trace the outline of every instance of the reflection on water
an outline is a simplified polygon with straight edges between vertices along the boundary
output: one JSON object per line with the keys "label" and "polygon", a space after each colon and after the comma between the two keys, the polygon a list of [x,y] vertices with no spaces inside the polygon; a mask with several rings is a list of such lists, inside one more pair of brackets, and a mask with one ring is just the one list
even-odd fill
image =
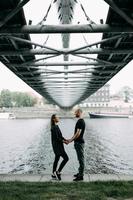
{"label": "reflection on water", "polygon": [[[0,173],[47,173],[51,172],[54,155],[52,149],[51,144],[51,140],[49,123],[49,119],[32,119],[28,120],[0,120],[0,128],[1,126],[0,135]],[[118,173],[133,174],[133,126],[132,119],[86,119],[86,126],[85,141],[86,143],[85,148],[86,168],[86,172],[93,173]],[[74,148],[72,143],[69,145],[64,145],[70,159],[67,165],[64,170],[64,172],[68,173],[73,173],[77,169],[78,165]],[[59,124],[63,133],[64,137],[69,138],[72,136],[75,124],[75,120],[71,119],[62,119],[60,124]]]}

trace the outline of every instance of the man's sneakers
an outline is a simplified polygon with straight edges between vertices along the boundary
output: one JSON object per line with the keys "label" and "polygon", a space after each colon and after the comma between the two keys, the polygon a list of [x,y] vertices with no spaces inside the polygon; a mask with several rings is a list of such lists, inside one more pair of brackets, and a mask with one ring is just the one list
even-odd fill
{"label": "man's sneakers", "polygon": [[74,177],[78,177],[79,175],[79,173],[73,175]]}
{"label": "man's sneakers", "polygon": [[[51,175],[52,179],[61,181],[61,173],[57,171],[55,172]],[[79,175],[79,173],[73,175],[75,178],[72,180],[76,182],[77,181],[83,181],[84,180],[83,176]]]}
{"label": "man's sneakers", "polygon": [[76,174],[74,175],[75,179],[72,180],[75,181],[83,181],[84,179],[82,178],[84,177],[78,174]]}

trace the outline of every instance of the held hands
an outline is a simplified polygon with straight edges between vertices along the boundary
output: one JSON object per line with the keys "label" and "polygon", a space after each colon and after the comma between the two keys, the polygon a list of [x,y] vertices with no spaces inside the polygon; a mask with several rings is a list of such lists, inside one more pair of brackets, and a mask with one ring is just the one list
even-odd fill
{"label": "held hands", "polygon": [[65,142],[64,143],[67,145],[73,141],[71,139],[67,139],[63,141]]}

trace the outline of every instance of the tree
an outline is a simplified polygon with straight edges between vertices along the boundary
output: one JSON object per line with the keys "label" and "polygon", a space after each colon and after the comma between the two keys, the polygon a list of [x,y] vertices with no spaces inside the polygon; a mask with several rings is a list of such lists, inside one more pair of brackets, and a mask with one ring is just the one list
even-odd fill
{"label": "tree", "polygon": [[124,93],[124,99],[125,103],[128,103],[130,99],[130,95],[128,90],[125,90]]}
{"label": "tree", "polygon": [[122,87],[118,94],[118,96],[122,98],[124,101],[125,102],[127,103],[133,99],[133,89],[128,86],[123,86],[125,87]]}
{"label": "tree", "polygon": [[37,99],[36,98],[31,96],[26,93],[17,92],[13,92],[12,95],[12,99],[14,106],[19,107],[31,107],[35,105],[37,101]]}
{"label": "tree", "polygon": [[30,95],[26,93],[18,92],[10,92],[9,90],[5,89],[1,91],[0,98],[0,107],[14,107],[12,106],[19,107],[30,107],[34,106],[37,102],[37,99],[33,96]]}
{"label": "tree", "polygon": [[123,89],[124,102],[127,103],[130,101],[131,96],[132,92],[132,89],[128,86],[124,86]]}
{"label": "tree", "polygon": [[12,107],[12,103],[11,92],[10,91],[6,89],[7,90],[2,90],[0,96],[0,107]]}

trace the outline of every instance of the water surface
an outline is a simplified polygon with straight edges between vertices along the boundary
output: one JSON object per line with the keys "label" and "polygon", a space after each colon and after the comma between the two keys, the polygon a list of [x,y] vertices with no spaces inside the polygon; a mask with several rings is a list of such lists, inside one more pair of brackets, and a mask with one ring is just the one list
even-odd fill
{"label": "water surface", "polygon": [[[51,172],[54,155],[52,149],[50,132],[49,119],[25,119],[21,120],[0,120],[0,173],[32,173],[36,174],[41,173],[49,173]],[[85,158],[86,164],[85,171],[91,173],[118,173],[133,174],[133,119],[85,119],[86,123],[85,142]],[[67,146],[65,144],[65,148],[68,154],[70,159],[64,170],[65,173],[72,173],[76,171],[78,164],[75,151],[72,143]],[[63,133],[64,137],[69,138],[73,135],[73,132],[76,120],[72,119],[62,119],[59,125]]]}

